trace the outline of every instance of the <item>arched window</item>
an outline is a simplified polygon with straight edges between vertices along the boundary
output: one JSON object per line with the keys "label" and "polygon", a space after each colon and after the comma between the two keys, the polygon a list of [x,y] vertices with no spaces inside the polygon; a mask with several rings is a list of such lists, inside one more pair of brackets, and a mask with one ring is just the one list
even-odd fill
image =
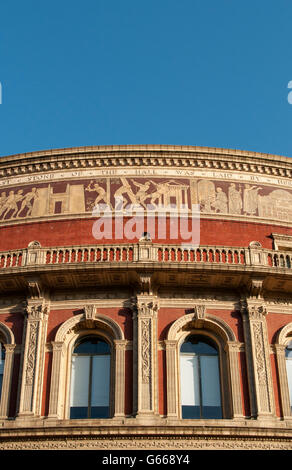
{"label": "arched window", "polygon": [[218,419],[222,418],[219,363],[218,358],[218,351],[216,345],[208,337],[196,335],[187,337],[180,350],[180,373],[182,418],[189,419],[206,419],[211,418]]}
{"label": "arched window", "polygon": [[75,345],[72,356],[70,405],[70,419],[96,418],[108,418],[110,413],[109,409],[110,399],[110,347],[108,343],[99,337],[92,336],[83,338]]}
{"label": "arched window", "polygon": [[292,340],[291,340],[286,347],[285,351],[286,363],[287,376],[289,392],[290,402],[291,413],[292,411]]}
{"label": "arched window", "polygon": [[3,379],[4,372],[5,354],[5,349],[3,343],[0,342],[0,398],[1,400],[1,395]]}

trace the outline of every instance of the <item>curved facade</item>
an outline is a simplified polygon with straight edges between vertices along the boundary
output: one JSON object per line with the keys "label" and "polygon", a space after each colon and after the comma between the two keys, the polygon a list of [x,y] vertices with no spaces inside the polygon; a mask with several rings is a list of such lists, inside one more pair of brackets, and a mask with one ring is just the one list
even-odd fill
{"label": "curved facade", "polygon": [[289,158],[258,153],[210,148],[169,146],[107,146],[52,150],[0,158],[0,332],[1,354],[0,449],[196,449],[291,449],[292,425],[292,351],[292,164]]}

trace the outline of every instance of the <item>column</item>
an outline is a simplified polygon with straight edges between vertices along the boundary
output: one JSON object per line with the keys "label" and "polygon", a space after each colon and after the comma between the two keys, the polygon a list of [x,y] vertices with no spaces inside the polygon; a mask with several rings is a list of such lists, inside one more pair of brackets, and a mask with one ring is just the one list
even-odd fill
{"label": "column", "polygon": [[275,416],[275,407],[273,394],[270,355],[270,351],[267,332],[267,328],[265,316],[267,312],[265,306],[261,303],[247,300],[242,311],[243,317],[246,354],[251,407],[251,414],[258,419],[267,419]]}
{"label": "column", "polygon": [[232,408],[232,412],[233,418],[243,418],[242,399],[242,394],[240,381],[239,366],[239,357],[240,343],[236,343],[232,341],[228,341],[225,349],[228,355],[229,361],[230,372],[231,386]]}
{"label": "column", "polygon": [[1,393],[0,408],[0,419],[7,419],[9,412],[9,403],[11,386],[13,365],[14,351],[17,344],[4,344],[5,352],[5,356],[4,371],[2,387]]}
{"label": "column", "polygon": [[165,340],[166,352],[166,358],[167,386],[167,416],[169,417],[178,418],[178,404],[177,381],[177,352],[176,354],[177,346],[177,341],[173,340]]}
{"label": "column", "polygon": [[280,344],[275,344],[274,347],[275,347],[277,362],[279,376],[280,390],[280,394],[283,416],[284,420],[292,419],[291,413],[291,409],[289,391],[287,376],[286,361],[285,353],[286,345]]}
{"label": "column", "polygon": [[33,303],[27,305],[25,313],[26,317],[25,322],[25,333],[24,348],[22,356],[22,371],[20,395],[18,418],[35,417],[41,416],[41,394],[43,373],[44,361],[45,339],[47,327],[47,307],[42,303]]}
{"label": "column", "polygon": [[62,414],[61,405],[61,400],[60,393],[62,381],[61,366],[63,352],[64,342],[52,342],[52,362],[51,383],[50,388],[49,411],[48,418],[62,419],[61,412]]}
{"label": "column", "polygon": [[114,340],[115,350],[115,389],[114,412],[114,417],[125,417],[125,353],[127,342],[127,340]]}
{"label": "column", "polygon": [[158,304],[156,296],[146,295],[137,296],[135,325],[137,330],[136,337],[134,341],[135,347],[134,354],[136,357],[137,368],[134,367],[137,373],[137,407],[136,416],[150,417],[158,414],[158,401],[157,352],[157,318]]}

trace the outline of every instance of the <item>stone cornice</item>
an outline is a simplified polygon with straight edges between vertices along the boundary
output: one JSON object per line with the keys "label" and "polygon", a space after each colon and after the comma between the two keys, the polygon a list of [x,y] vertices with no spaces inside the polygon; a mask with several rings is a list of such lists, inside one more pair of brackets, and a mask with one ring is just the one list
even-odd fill
{"label": "stone cornice", "polygon": [[233,170],[291,178],[292,174],[292,160],[287,157],[262,153],[229,149],[189,146],[151,145],[126,145],[124,146],[99,146],[58,149],[39,151],[2,157],[0,161],[0,178],[28,174],[57,170],[103,167],[130,166],[145,167],[169,166],[187,168],[204,168],[220,170]]}

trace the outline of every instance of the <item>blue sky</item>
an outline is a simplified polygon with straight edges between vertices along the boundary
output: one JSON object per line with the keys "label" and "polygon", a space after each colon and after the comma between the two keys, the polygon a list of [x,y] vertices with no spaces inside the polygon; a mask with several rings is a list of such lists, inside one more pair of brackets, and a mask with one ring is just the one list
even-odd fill
{"label": "blue sky", "polygon": [[240,149],[288,156],[292,156],[292,105],[288,101],[288,84],[292,79],[292,0],[244,0],[86,0],[14,1],[2,0],[0,11],[0,80],[2,87],[2,103],[0,107],[0,156],[54,148],[94,145],[152,144],[191,145]]}

